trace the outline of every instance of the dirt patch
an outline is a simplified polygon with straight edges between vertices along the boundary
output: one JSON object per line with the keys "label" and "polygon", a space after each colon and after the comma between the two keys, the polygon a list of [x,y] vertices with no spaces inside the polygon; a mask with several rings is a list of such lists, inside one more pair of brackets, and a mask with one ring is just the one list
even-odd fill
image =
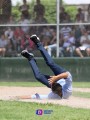
{"label": "dirt patch", "polygon": [[[11,95],[11,97],[15,96],[26,95],[31,95],[36,93],[43,94],[48,94],[50,91],[50,89],[46,87],[7,87],[3,86],[5,87],[0,87],[0,99],[3,100],[9,100]],[[29,102],[33,102],[46,103],[50,103],[63,105],[77,108],[85,108],[90,109],[90,99],[88,98],[83,98],[71,96],[69,99],[55,100],[46,100],[48,99],[40,100],[31,99],[33,100],[29,99],[31,100],[20,100],[22,101]],[[74,88],[73,91],[88,92],[90,92],[90,88]]]}

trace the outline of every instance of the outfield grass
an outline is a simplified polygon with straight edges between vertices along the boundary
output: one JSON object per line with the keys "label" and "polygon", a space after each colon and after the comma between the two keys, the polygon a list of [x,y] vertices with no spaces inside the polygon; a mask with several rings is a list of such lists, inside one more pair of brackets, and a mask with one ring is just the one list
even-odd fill
{"label": "outfield grass", "polygon": [[[32,103],[21,102],[17,101],[19,102],[13,101],[0,101],[0,120],[48,120],[46,119],[51,120],[89,120],[90,118],[90,109],[78,109],[64,106],[49,104]],[[36,110],[39,109],[46,110],[50,110],[54,111],[50,114],[44,114],[41,116],[36,115]]]}
{"label": "outfield grass", "polygon": [[0,82],[0,86],[16,86],[29,87],[40,87],[45,86],[39,82]]}
{"label": "outfield grass", "polygon": [[73,82],[73,87],[82,88],[90,88],[90,82]]}
{"label": "outfield grass", "polygon": [[86,98],[90,98],[90,93],[88,92],[73,92],[73,96],[78,97]]}
{"label": "outfield grass", "polygon": [[[45,86],[39,82],[0,82],[0,86],[17,86],[30,87],[38,87]],[[73,82],[73,87],[84,88],[90,88],[90,82]]]}

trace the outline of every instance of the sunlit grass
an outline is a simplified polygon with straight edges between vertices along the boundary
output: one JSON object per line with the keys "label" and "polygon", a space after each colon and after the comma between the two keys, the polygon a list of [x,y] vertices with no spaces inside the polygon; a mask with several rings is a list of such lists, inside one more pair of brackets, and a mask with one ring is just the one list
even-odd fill
{"label": "sunlit grass", "polygon": [[[46,86],[44,85],[39,82],[0,82],[0,86],[17,86],[30,87],[35,87]],[[73,82],[73,87],[84,88],[90,88],[90,82]]]}
{"label": "sunlit grass", "polygon": [[90,98],[90,92],[73,92],[73,96],[78,97],[86,98]]}
{"label": "sunlit grass", "polygon": [[[6,101],[0,101],[0,120],[89,120],[90,116],[90,110],[88,109],[78,109],[64,106],[49,104],[32,103],[29,102],[25,103],[27,102]],[[40,109],[43,111],[46,110],[52,110],[51,114],[44,114],[44,113],[40,116],[36,115],[36,110],[37,110]]]}

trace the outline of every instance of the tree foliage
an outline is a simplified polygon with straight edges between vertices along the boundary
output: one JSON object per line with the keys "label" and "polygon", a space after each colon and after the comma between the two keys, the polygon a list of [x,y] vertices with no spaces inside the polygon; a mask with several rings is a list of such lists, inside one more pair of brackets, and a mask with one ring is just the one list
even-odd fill
{"label": "tree foliage", "polygon": [[[56,23],[56,0],[41,0],[41,2],[45,7],[45,18],[47,19],[48,23]],[[72,21],[74,21],[75,17],[76,12],[77,14],[77,10],[76,6],[68,6],[63,3],[63,5],[65,9],[68,13],[70,16]],[[12,13],[15,19],[15,21],[18,21],[20,18],[21,13],[20,13],[19,9],[20,3],[19,2],[15,5],[17,6],[12,6]],[[35,1],[31,0],[33,1],[29,2],[28,3],[30,9],[29,10],[31,17],[32,21],[34,19],[33,16],[33,8],[35,4]]]}
{"label": "tree foliage", "polygon": [[[47,19],[48,23],[55,23],[56,21],[56,0],[52,0],[52,3],[51,0],[41,0],[41,2],[45,7],[45,18]],[[19,9],[20,3],[17,3],[16,6],[12,6],[12,13],[16,21],[18,21],[20,18],[21,13],[20,13]],[[30,9],[29,10],[31,17],[32,20],[33,18],[33,10],[34,4],[35,4],[33,0],[30,2],[28,2],[29,7]]]}
{"label": "tree foliage", "polygon": [[66,6],[65,8],[66,12],[70,15],[72,21],[74,22],[75,20],[75,16],[77,12],[77,10],[76,6]]}

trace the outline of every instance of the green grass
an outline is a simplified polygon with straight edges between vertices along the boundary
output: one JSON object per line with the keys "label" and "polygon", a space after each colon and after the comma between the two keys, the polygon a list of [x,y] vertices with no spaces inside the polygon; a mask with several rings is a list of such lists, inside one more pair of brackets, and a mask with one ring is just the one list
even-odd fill
{"label": "green grass", "polygon": [[73,82],[73,87],[82,88],[90,88],[90,82]]}
{"label": "green grass", "polygon": [[[0,86],[17,86],[30,87],[36,87],[37,85],[37,87],[41,86],[45,86],[39,82],[0,82]],[[73,82],[73,87],[77,87],[80,88],[78,87],[83,88],[90,88],[90,82]]]}
{"label": "green grass", "polygon": [[[56,105],[50,104],[42,104],[36,103],[24,102],[8,101],[0,101],[0,120],[48,120],[46,119],[51,120],[90,120],[90,110],[88,109],[78,109],[65,106]],[[36,110],[39,109],[46,110],[50,110],[54,111],[50,114],[44,114],[41,116],[36,115]]]}
{"label": "green grass", "polygon": [[20,87],[18,86],[27,87],[40,87],[45,86],[39,82],[0,82],[0,86],[15,86]]}
{"label": "green grass", "polygon": [[78,97],[86,98],[90,98],[90,93],[88,92],[73,92],[73,96]]}

